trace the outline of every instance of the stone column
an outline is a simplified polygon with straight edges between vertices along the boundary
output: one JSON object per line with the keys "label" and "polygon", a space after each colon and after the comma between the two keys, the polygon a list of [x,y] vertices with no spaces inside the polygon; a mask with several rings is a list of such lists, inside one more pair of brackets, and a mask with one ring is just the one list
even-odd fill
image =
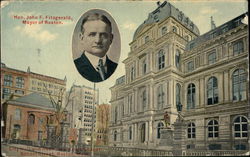
{"label": "stone column", "polygon": [[[68,138],[69,134],[69,123],[62,122],[61,125],[61,130],[60,139],[61,137],[60,147],[63,151],[64,150],[68,148],[69,148],[69,142]],[[75,142],[76,144],[76,141]]]}
{"label": "stone column", "polygon": [[52,148],[54,144],[53,145],[54,141],[53,143],[54,140],[55,134],[55,126],[49,125],[47,125],[47,146],[50,148]]}
{"label": "stone column", "polygon": [[152,142],[153,141],[152,137],[153,133],[152,124],[152,116],[149,122],[149,142]]}
{"label": "stone column", "polygon": [[186,142],[185,139],[185,131],[186,127],[184,121],[180,120],[179,116],[178,118],[174,124],[173,141],[173,155],[176,156],[180,156],[182,155],[182,151],[186,149],[185,142]]}
{"label": "stone column", "polygon": [[145,124],[145,141],[148,142],[149,140],[148,141],[149,137],[149,131],[148,126],[149,128],[148,121],[146,121]]}

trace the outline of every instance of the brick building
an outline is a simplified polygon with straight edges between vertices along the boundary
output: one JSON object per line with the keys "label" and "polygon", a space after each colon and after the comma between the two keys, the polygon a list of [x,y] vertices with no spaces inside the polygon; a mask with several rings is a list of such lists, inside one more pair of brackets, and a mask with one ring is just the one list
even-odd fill
{"label": "brick building", "polygon": [[49,99],[37,93],[33,93],[28,95],[17,98],[18,99],[8,101],[3,104],[3,116],[4,126],[2,132],[3,130],[3,138],[10,139],[17,139],[35,141],[41,141],[42,139],[46,139],[47,135],[46,128],[46,126],[49,122],[50,116],[52,116],[54,109]]}
{"label": "brick building", "polygon": [[61,89],[65,92],[66,86],[66,81],[67,83],[66,75],[64,79],[60,79],[53,77],[35,73],[31,71],[29,66],[26,71],[24,71],[11,68],[7,66],[3,63],[1,63],[1,97],[2,103],[6,100],[13,94],[14,98],[16,98],[34,92],[36,92],[48,97],[49,93],[56,99]]}

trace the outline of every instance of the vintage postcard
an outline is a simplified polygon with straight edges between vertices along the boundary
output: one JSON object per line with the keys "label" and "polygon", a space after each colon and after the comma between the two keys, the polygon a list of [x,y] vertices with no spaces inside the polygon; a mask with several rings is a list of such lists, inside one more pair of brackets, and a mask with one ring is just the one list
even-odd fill
{"label": "vintage postcard", "polygon": [[249,51],[248,0],[173,0],[161,1],[151,0],[139,1],[134,0],[100,1],[69,0],[61,1],[1,1],[1,155],[6,157],[29,156],[249,156],[250,144],[249,66]]}

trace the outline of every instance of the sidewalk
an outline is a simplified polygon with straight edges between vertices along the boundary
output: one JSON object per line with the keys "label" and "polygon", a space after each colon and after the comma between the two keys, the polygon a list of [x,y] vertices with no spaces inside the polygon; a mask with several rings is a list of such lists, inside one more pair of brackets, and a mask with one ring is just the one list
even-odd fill
{"label": "sidewalk", "polygon": [[[51,149],[39,147],[30,146],[26,145],[16,144],[6,144],[10,147],[11,151],[18,151],[18,149],[28,151],[32,152],[31,153],[27,153],[26,155],[24,153],[24,156],[37,156],[37,155],[34,154],[42,154],[40,155],[39,156],[45,156],[62,157],[75,157],[79,156],[77,157],[87,156],[87,155],[72,153],[73,152],[68,152],[62,151]],[[32,154],[33,151],[33,155]]]}

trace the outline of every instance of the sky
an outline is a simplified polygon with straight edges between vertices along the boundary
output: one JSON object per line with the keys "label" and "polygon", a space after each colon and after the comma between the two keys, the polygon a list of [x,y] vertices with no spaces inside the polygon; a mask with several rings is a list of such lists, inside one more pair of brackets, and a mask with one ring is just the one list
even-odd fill
{"label": "sky", "polygon": [[[111,96],[111,92],[109,88],[115,84],[116,79],[125,74],[125,68],[122,61],[126,59],[130,50],[129,44],[132,40],[133,35],[137,27],[147,19],[149,13],[158,7],[155,1],[104,1],[69,1],[45,1],[35,2],[29,1],[1,2],[1,62],[6,64],[6,66],[20,70],[26,71],[29,66],[32,72],[34,72],[62,79],[67,76],[67,90],[74,84],[94,87],[94,83],[90,82],[83,78],[77,71],[74,64],[72,56],[72,37],[75,26],[79,18],[87,11],[94,8],[102,9],[108,12],[117,23],[121,39],[121,53],[117,68],[113,75],[108,79],[100,83],[96,83],[96,86],[99,90],[99,103],[109,103]],[[192,20],[200,30],[200,34],[204,34],[210,30],[210,18],[212,15],[216,25],[216,27],[248,11],[247,5],[247,0],[192,0],[177,0],[179,1],[167,0],[173,5],[180,10]],[[22,20],[13,18],[15,15],[24,17],[29,16],[70,16],[72,20],[62,20],[62,24],[23,24]]]}

